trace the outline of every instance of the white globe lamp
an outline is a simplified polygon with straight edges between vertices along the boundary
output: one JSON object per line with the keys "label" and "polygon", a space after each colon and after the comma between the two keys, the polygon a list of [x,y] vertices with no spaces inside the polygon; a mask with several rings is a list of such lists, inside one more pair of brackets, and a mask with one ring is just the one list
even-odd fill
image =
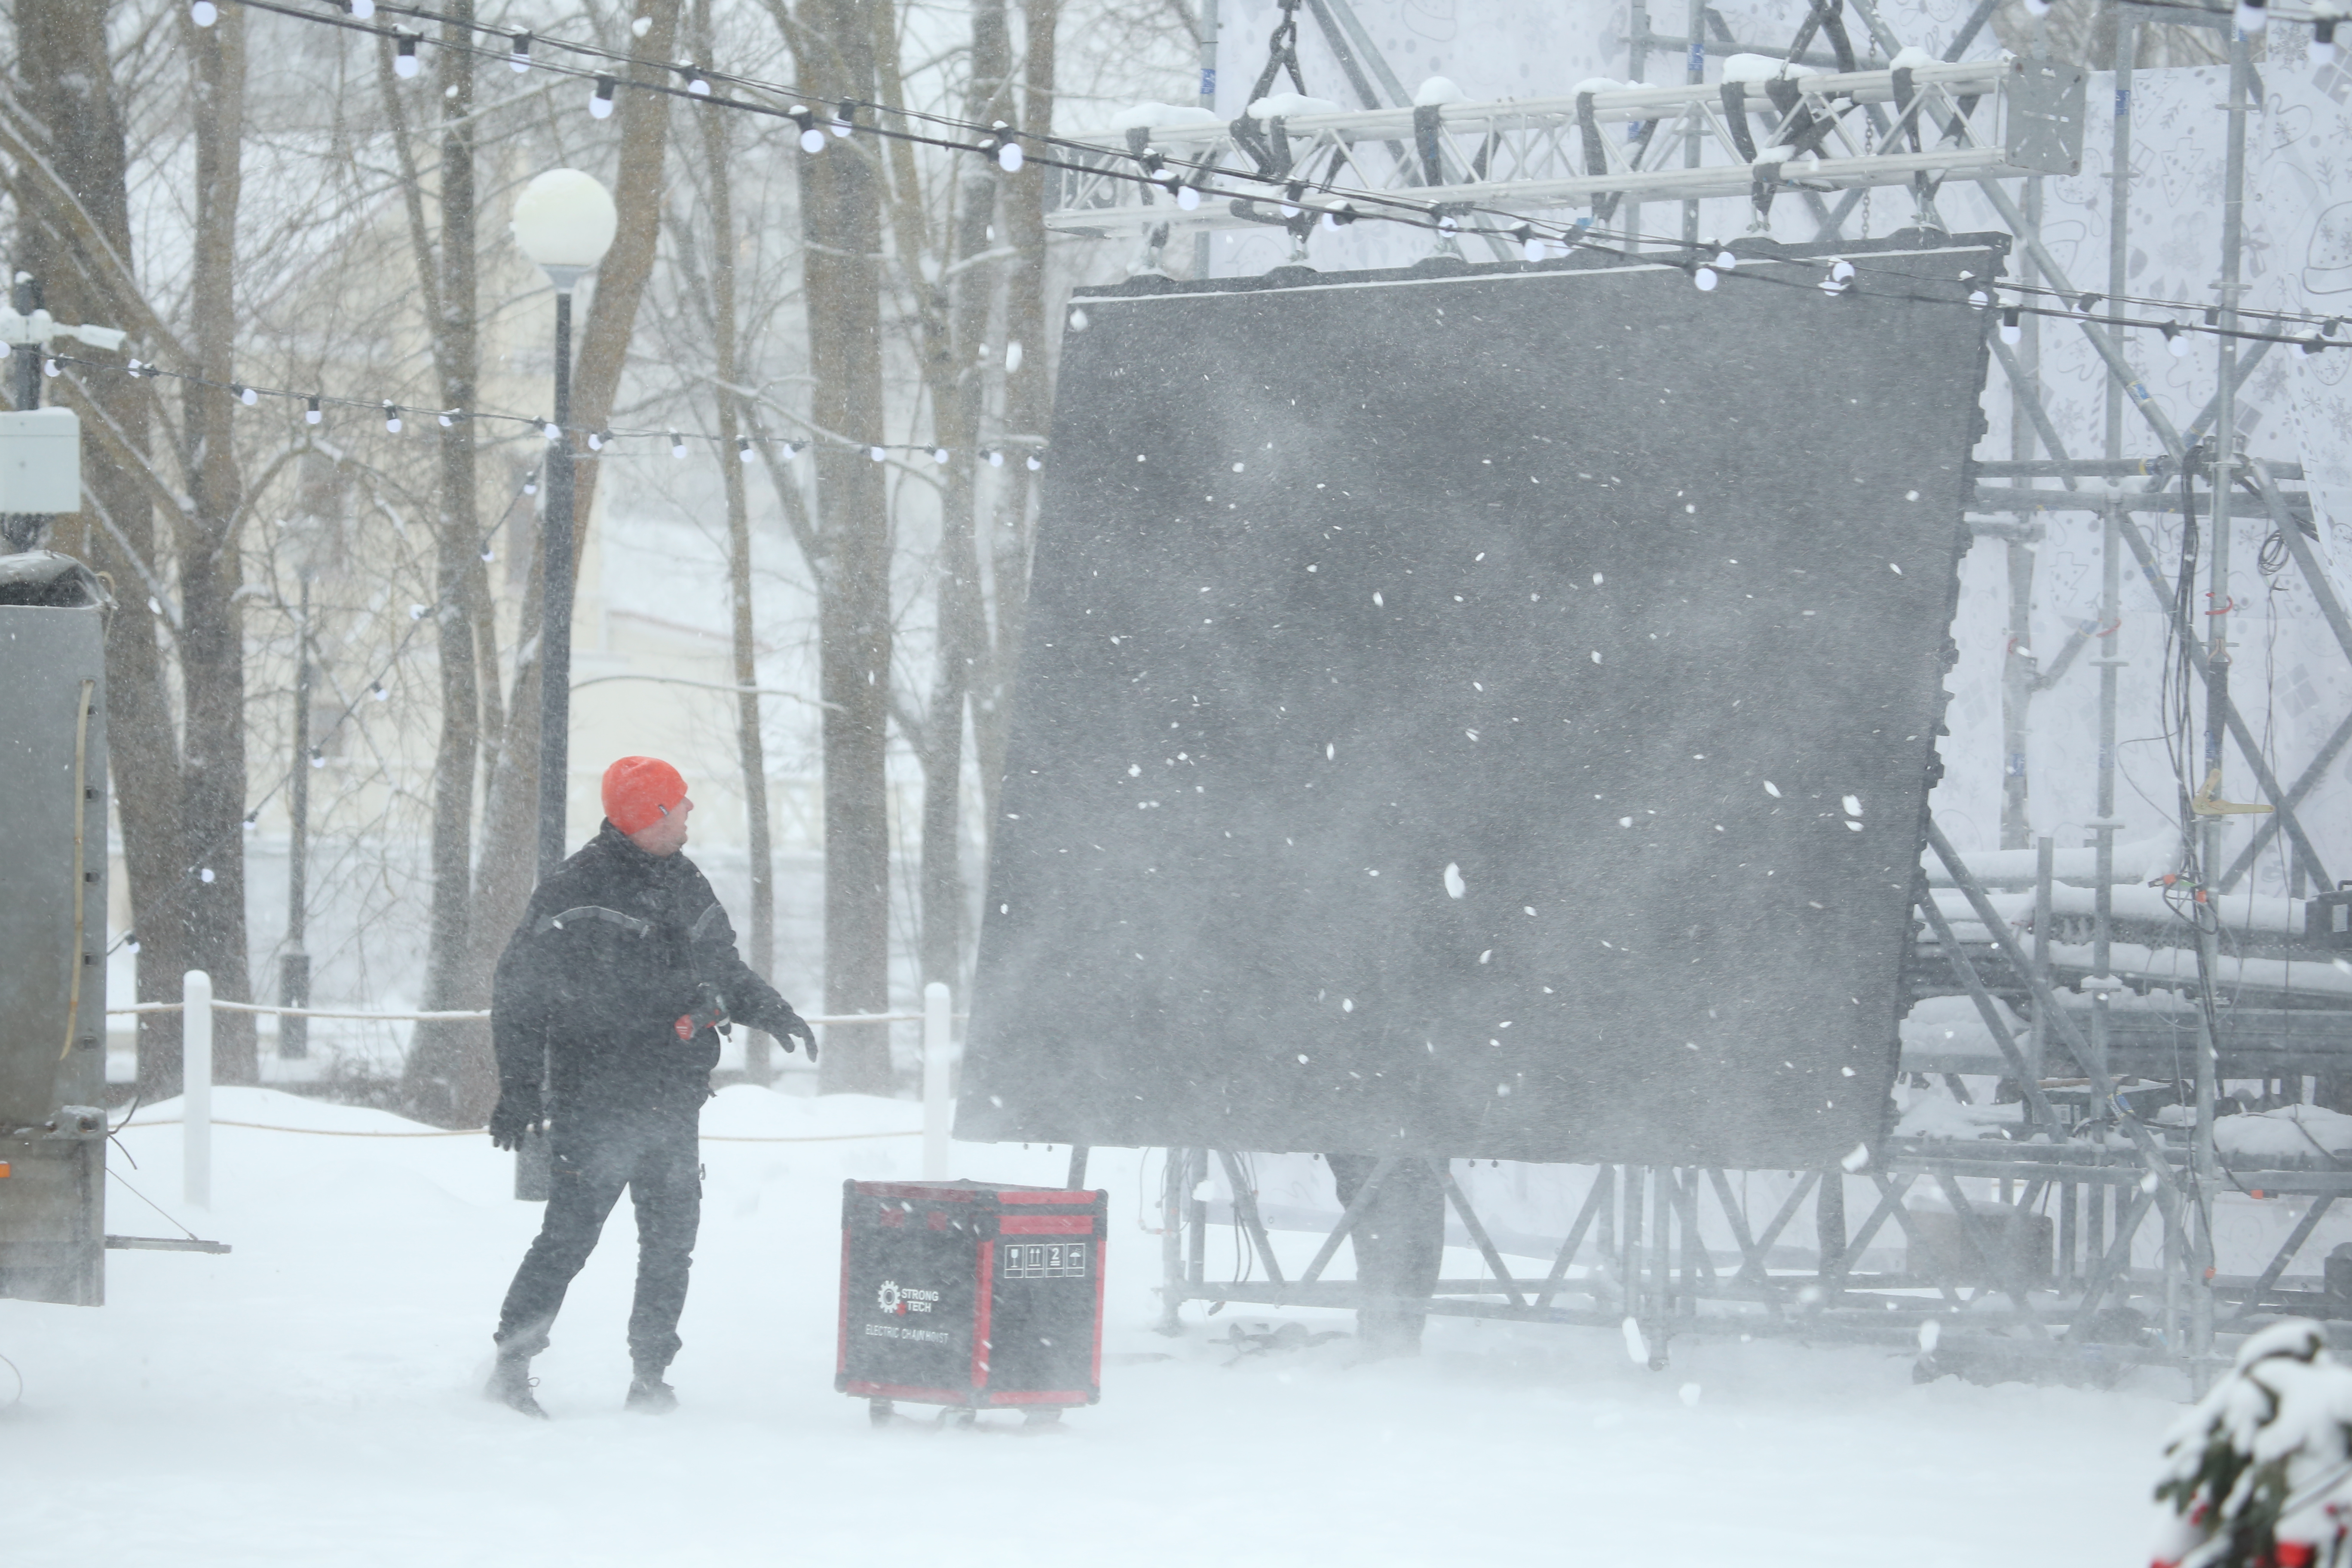
{"label": "white globe lamp", "polygon": [[561,168],[541,173],[528,183],[516,201],[511,227],[516,242],[527,256],[547,272],[559,291],[569,292],[581,275],[593,269],[601,261],[617,233],[617,213],[612,195],[595,177],[579,170]]}

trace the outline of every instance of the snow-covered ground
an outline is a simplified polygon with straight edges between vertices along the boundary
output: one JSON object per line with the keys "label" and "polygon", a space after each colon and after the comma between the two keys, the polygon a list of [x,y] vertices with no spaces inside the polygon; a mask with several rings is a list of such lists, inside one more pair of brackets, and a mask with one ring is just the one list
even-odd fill
{"label": "snow-covered ground", "polygon": [[[511,1163],[479,1138],[339,1137],[219,1128],[212,1211],[183,1209],[175,1125],[125,1131],[121,1174],[234,1255],[110,1254],[109,1306],[98,1311],[0,1301],[0,1352],[23,1370],[24,1397],[0,1413],[0,1563],[126,1565],[757,1564],[1421,1564],[1518,1562],[1615,1564],[2143,1563],[2153,1521],[2147,1500],[2179,1389],[2168,1376],[2116,1393],[1911,1382],[1908,1357],[1843,1348],[1678,1339],[1666,1373],[1631,1365],[1617,1333],[1437,1321],[1420,1361],[1357,1365],[1346,1340],[1284,1356],[1234,1357],[1223,1336],[1265,1315],[1229,1310],[1170,1340],[1153,1332],[1158,1239],[1143,1233],[1134,1152],[1098,1153],[1092,1178],[1113,1194],[1105,1401],[1049,1433],[869,1426],[864,1405],[832,1392],[841,1179],[914,1174],[919,1139],[842,1137],[915,1128],[918,1107],[864,1099],[806,1100],[736,1088],[706,1112],[706,1134],[838,1142],[706,1143],[707,1207],[670,1418],[625,1416],[623,1331],[634,1252],[625,1204],[536,1366],[551,1424],[530,1424],[478,1398],[496,1304],[541,1212],[510,1197]],[[221,1090],[216,1118],[353,1132],[418,1131],[392,1117],[256,1089]],[[958,1174],[1057,1184],[1066,1152],[958,1145]],[[112,1183],[110,1230],[168,1236],[163,1220]],[[141,1123],[175,1120],[174,1101],[141,1110]],[[1296,1313],[1315,1327],[1346,1327],[1343,1315]]]}

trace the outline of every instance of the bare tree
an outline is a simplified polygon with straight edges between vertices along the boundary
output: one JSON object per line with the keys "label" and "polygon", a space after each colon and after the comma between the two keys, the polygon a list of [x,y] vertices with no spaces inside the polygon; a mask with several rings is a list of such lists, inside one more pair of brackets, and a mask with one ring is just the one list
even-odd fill
{"label": "bare tree", "polygon": [[[179,643],[185,731],[181,824],[193,865],[183,904],[189,962],[210,972],[217,996],[248,1002],[244,829],[247,806],[244,616],[240,540],[243,489],[233,418],[236,400],[192,381],[184,384],[180,459],[191,503],[179,519],[177,547],[184,620]],[[180,25],[192,74],[195,153],[194,229],[189,291],[191,371],[217,387],[236,380],[236,226],[242,187],[247,12],[232,5],[205,27],[183,16]],[[258,1080],[253,1016],[231,1012],[221,1020],[215,1038],[215,1073],[227,1083]]]}
{"label": "bare tree", "polygon": [[[819,587],[824,788],[825,1007],[835,1014],[884,1011],[888,1004],[888,861],[887,738],[891,647],[888,500],[880,466],[848,444],[880,441],[884,415],[881,323],[882,175],[871,140],[850,136],[801,164],[801,202],[813,418],[824,438],[815,445],[817,555],[810,563]],[[868,0],[766,0],[795,57],[799,82],[823,102],[876,100],[877,28],[887,10]],[[828,1092],[888,1093],[893,1084],[885,1027],[833,1030],[820,1080]]]}
{"label": "bare tree", "polygon": [[[440,432],[434,617],[438,653],[440,730],[433,782],[430,912],[424,1007],[433,1012],[462,1006],[467,952],[471,940],[474,776],[479,754],[481,706],[473,583],[480,570],[476,426],[458,419]],[[427,230],[394,71],[390,39],[379,39],[379,72],[389,120],[401,152],[412,238],[440,403],[446,409],[476,407],[479,379],[476,218],[475,57],[463,46],[439,50],[438,246]],[[486,1030],[477,1024],[421,1024],[404,1066],[404,1098],[415,1115],[446,1125],[478,1125],[487,1119],[497,1089]],[[442,36],[452,46],[471,45],[472,0],[452,0]]]}

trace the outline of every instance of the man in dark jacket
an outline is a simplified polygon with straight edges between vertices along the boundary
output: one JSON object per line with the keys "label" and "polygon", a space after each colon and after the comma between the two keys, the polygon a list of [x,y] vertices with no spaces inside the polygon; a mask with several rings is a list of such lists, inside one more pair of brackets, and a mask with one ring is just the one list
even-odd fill
{"label": "man in dark jacket", "polygon": [[630,1190],[639,1230],[639,1266],[628,1337],[634,1370],[627,1407],[658,1414],[675,1407],[676,1396],[662,1376],[681,1344],[677,1333],[699,1217],[698,1115],[721,1049],[717,1026],[730,1017],[817,1055],[813,1029],[737,954],[733,929],[704,876],[682,852],[691,805],[677,770],[654,758],[625,757],[608,768],[602,791],[606,817],[597,836],[540,885],[496,969],[491,1018],[501,1093],[489,1127],[494,1146],[519,1150],[528,1129],[551,1126],[553,1183],[542,1226],[507,1293],[496,1334],[498,1362],[486,1394],[525,1415],[545,1418],[531,1391],[529,1360],[547,1347],[549,1329],[623,1189]]}

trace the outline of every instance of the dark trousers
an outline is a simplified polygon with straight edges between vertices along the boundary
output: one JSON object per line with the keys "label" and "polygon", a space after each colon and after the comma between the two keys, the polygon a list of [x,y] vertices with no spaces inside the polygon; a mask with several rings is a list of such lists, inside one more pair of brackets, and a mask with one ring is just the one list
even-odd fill
{"label": "dark trousers", "polygon": [[627,1338],[633,1361],[639,1368],[666,1369],[681,1346],[676,1329],[686,1300],[691,1256],[698,1227],[701,1191],[697,1115],[558,1121],[553,1130],[553,1176],[544,1220],[505,1298],[495,1338],[503,1354],[529,1357],[541,1352],[571,1282],[584,1265],[625,1186],[630,1192],[637,1221],[640,1258]]}
{"label": "dark trousers", "polygon": [[[1417,1351],[1442,1263],[1445,1199],[1436,1173],[1425,1159],[1405,1155],[1384,1177],[1351,1231],[1361,1300],[1358,1316],[1360,1339],[1376,1352],[1411,1353]],[[1350,1205],[1381,1162],[1378,1156],[1327,1153],[1341,1205]]]}

